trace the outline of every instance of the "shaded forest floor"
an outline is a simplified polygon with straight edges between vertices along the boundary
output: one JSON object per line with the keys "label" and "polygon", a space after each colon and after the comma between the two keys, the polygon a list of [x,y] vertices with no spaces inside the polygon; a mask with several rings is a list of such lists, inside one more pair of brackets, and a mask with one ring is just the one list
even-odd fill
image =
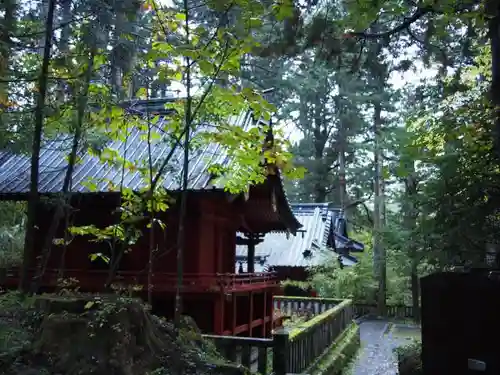
{"label": "shaded forest floor", "polygon": [[116,296],[45,296],[32,299],[24,299],[17,294],[0,296],[0,374],[5,375],[85,375],[89,374],[104,375],[129,375],[210,374],[238,373],[238,369],[225,363],[212,345],[204,340],[192,319],[185,317],[178,335],[173,324],[151,314],[142,303],[134,299]]}

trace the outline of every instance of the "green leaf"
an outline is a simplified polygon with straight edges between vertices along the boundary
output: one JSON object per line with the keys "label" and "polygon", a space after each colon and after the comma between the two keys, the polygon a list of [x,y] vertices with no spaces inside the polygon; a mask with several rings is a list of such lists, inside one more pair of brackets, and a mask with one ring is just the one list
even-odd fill
{"label": "green leaf", "polygon": [[214,70],[214,69],[213,65],[209,62],[204,60],[202,60],[198,62],[201,72],[205,75],[209,75],[213,74]]}
{"label": "green leaf", "polygon": [[136,96],[141,99],[146,99],[147,97],[147,91],[145,87],[141,87],[136,93]]}
{"label": "green leaf", "polygon": [[175,19],[179,20],[180,21],[186,21],[186,15],[183,13],[178,13],[175,15]]}
{"label": "green leaf", "polygon": [[409,172],[405,164],[401,163],[400,164],[396,169],[396,176],[400,178],[404,178],[409,176]]}

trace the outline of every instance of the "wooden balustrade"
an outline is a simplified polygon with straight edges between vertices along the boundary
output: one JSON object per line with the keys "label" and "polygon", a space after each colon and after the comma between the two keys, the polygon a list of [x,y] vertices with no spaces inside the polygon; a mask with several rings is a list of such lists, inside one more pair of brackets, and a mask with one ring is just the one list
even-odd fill
{"label": "wooden balustrade", "polygon": [[288,333],[286,373],[301,373],[309,368],[347,327],[352,321],[353,309],[351,300],[344,300],[343,302],[308,321],[294,328]]}
{"label": "wooden balustrade", "polygon": [[264,375],[271,373],[271,367],[272,365],[269,360],[272,354],[272,350],[274,342],[273,339],[269,339],[245,337],[229,336],[203,335],[204,338],[212,341],[222,356],[228,361],[241,364],[250,369],[252,373],[257,373]]}
{"label": "wooden balustrade", "polygon": [[[386,313],[387,317],[394,318],[403,319],[410,318],[414,318],[414,312],[412,306],[398,305],[386,305]],[[354,303],[354,315],[358,317],[366,315],[378,315],[378,310],[376,304],[370,304]]]}
{"label": "wooden balustrade", "polygon": [[290,316],[296,314],[301,314],[306,312],[310,312],[315,315],[320,314],[330,309],[343,302],[343,299],[327,298],[301,297],[289,296],[273,296],[274,305],[274,309],[279,311],[281,314]]}
{"label": "wooden balustrade", "polygon": [[[201,291],[218,292],[222,289],[227,292],[236,291],[252,290],[255,287],[270,286],[278,284],[275,273],[269,272],[262,273],[247,273],[243,274],[225,273],[185,273],[183,277],[183,286],[184,291],[192,291],[197,292]],[[108,277],[108,271],[94,270],[86,270],[66,269],[64,272],[64,278],[72,278],[78,280],[79,284],[82,288],[101,289],[106,282]],[[158,292],[175,291],[177,279],[177,273],[153,272],[150,278],[153,290]],[[128,285],[142,285],[146,290],[148,283],[148,276],[147,272],[132,271],[117,271],[114,277],[112,283]],[[54,287],[58,285],[58,280],[60,275],[59,270],[53,269],[46,269],[41,278],[40,285],[46,287]],[[3,283],[7,286],[16,286],[19,279],[19,268],[11,268],[4,271],[5,272]],[[30,270],[30,277],[35,276],[35,270]]]}
{"label": "wooden balustrade", "polygon": [[[334,306],[317,315],[308,321],[291,328],[282,327],[274,331],[272,339],[266,339],[226,336],[204,335],[206,339],[212,340],[223,356],[229,361],[239,363],[249,368],[252,373],[258,372],[263,375],[272,373],[276,375],[284,375],[288,373],[301,373],[311,367],[332,344],[339,335],[351,324],[353,316],[353,306],[351,300],[340,300],[315,298],[299,298],[295,301],[287,297],[290,302],[310,302],[312,306],[319,306],[323,309],[329,305]],[[272,363],[268,360],[272,355]]]}
{"label": "wooden balustrade", "polygon": [[[329,298],[316,298],[308,297],[286,296],[274,296],[274,309],[278,311],[284,316],[301,315],[307,313],[320,314],[344,301],[343,299]],[[387,305],[386,313],[387,317],[403,319],[414,317],[413,307],[404,305]],[[363,303],[353,303],[353,316],[358,317],[368,315],[377,315],[378,313],[377,307],[375,304]]]}

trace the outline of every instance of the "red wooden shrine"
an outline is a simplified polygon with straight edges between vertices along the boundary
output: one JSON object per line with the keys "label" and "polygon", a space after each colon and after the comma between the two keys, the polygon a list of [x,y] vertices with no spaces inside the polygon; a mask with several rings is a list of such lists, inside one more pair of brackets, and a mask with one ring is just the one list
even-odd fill
{"label": "red wooden shrine", "polygon": [[[232,195],[213,185],[204,160],[214,150],[207,146],[190,165],[194,169],[187,174],[195,181],[188,193],[187,205],[188,211],[185,223],[185,250],[183,256],[183,313],[192,316],[203,332],[230,335],[268,336],[273,326],[272,294],[279,290],[278,282],[273,273],[256,273],[252,270],[242,274],[235,274],[236,242],[247,244],[249,260],[253,258],[256,244],[269,232],[278,231],[295,233],[301,225],[295,217],[286,198],[278,169],[269,166],[270,173],[264,183],[250,187],[248,194]],[[108,242],[95,243],[92,237],[68,236],[66,227],[92,225],[103,228],[119,221],[120,194],[116,192],[88,192],[85,182],[92,178],[112,179],[121,176],[112,166],[107,166],[91,155],[83,155],[74,170],[73,175],[70,215],[61,224],[55,238],[66,238],[66,246],[52,245],[39,285],[42,291],[56,289],[60,277],[77,280],[80,291],[99,292],[109,285],[110,265],[99,259],[91,261],[90,254],[101,253],[115,260],[112,250],[117,248]],[[159,218],[166,226],[164,230],[158,225],[154,228],[152,272],[148,276],[148,266],[150,255],[150,233],[146,222],[139,224],[143,234],[130,250],[119,256],[118,267],[112,282],[126,286],[141,285],[143,298],[150,289],[152,296],[152,308],[157,314],[173,316],[177,276],[176,248],[179,219],[179,207],[175,204]],[[50,198],[61,191],[67,168],[67,155],[64,151],[65,138],[48,141],[42,148],[40,155],[39,190],[42,196]],[[29,188],[30,157],[0,151],[0,200],[26,200]],[[42,199],[37,213],[36,224],[35,253],[30,261],[31,277],[35,275],[35,268],[39,265],[43,245],[52,222],[54,207]],[[139,155],[146,146],[139,134],[133,134],[126,145],[113,143],[109,146],[121,152],[126,148],[128,155]],[[149,108],[149,113],[163,115],[166,99],[134,102],[134,110]],[[235,123],[244,128],[261,125],[249,111],[236,116]],[[127,181],[130,190],[140,185],[134,172],[128,172],[122,181]],[[16,270],[12,270],[3,285],[16,288],[19,279]],[[174,182],[166,187],[173,199],[178,194]],[[161,155],[169,153],[162,149],[166,143],[159,142],[155,149]],[[178,172],[174,171],[164,181],[174,181]],[[266,143],[273,142],[270,131]],[[180,148],[175,150],[180,155],[184,152]],[[115,186],[119,186],[121,180],[115,180]],[[229,158],[220,155],[221,161]],[[174,155],[171,160],[181,159]]]}
{"label": "red wooden shrine", "polygon": [[[289,209],[278,175],[272,175],[264,184],[251,187],[248,195],[234,196],[219,190],[190,191],[188,195],[188,212],[186,222],[183,284],[183,313],[193,317],[202,331],[216,334],[267,337],[273,327],[273,309],[272,296],[279,291],[278,282],[273,273],[234,273],[237,232],[244,233],[246,237],[258,241],[265,233],[278,230],[295,232],[300,225]],[[160,219],[167,225],[165,230],[157,226],[153,235],[155,245],[152,276],[148,285],[148,268],[150,241],[150,233],[144,222],[143,235],[130,251],[123,255],[112,283],[126,285],[141,285],[144,298],[149,287],[153,292],[152,308],[156,313],[168,316],[173,314],[177,275],[176,270],[176,249],[179,213],[177,206],[173,206]],[[50,291],[57,287],[59,277],[77,279],[80,291],[101,292],[109,276],[109,265],[99,260],[91,261],[90,254],[101,253],[111,257],[110,243],[94,243],[90,237],[74,236],[66,247],[52,246],[46,269],[40,283],[41,291]],[[94,225],[102,228],[112,224],[116,220],[114,212],[119,204],[119,196],[115,193],[80,193],[74,195],[71,204],[74,209],[70,219],[73,226]],[[37,219],[38,234],[35,243],[42,244],[51,222],[52,212],[48,205],[40,205]],[[33,277],[41,247],[31,263]],[[7,283],[15,286],[18,278],[12,274]],[[64,237],[64,227],[63,224],[56,235],[60,238]],[[253,242],[246,240],[251,251]]]}

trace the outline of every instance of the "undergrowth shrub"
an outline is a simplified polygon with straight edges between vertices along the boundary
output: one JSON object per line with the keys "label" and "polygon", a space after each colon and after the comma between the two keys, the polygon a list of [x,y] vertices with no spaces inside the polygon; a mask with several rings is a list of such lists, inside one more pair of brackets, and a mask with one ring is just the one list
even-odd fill
{"label": "undergrowth shrub", "polygon": [[36,374],[59,375],[113,374],[160,375],[180,374],[185,375],[224,375],[231,369],[232,373],[245,374],[245,369],[226,362],[211,342],[204,339],[194,321],[184,316],[177,332],[172,322],[151,314],[148,307],[139,300],[118,295],[48,294],[28,299],[17,293],[7,293],[0,297],[0,375]]}
{"label": "undergrowth shrub", "polygon": [[413,340],[411,343],[396,349],[395,350],[398,360],[399,375],[423,375],[422,367],[421,352],[422,345],[420,340]]}
{"label": "undergrowth shrub", "polygon": [[373,274],[373,270],[371,262],[371,252],[358,255],[358,263],[353,266],[340,268],[336,259],[332,259],[326,264],[312,270],[311,284],[321,297],[341,298],[351,298],[356,302],[372,303],[376,301],[376,291],[378,286]]}
{"label": "undergrowth shrub", "polygon": [[24,212],[25,208],[25,204],[18,202],[0,202],[0,268],[6,268],[20,265],[22,258],[22,254],[24,245],[25,225],[25,216]]}
{"label": "undergrowth shrub", "polygon": [[[371,245],[372,241],[371,235],[362,233],[357,239],[365,245],[365,252],[354,254],[358,261],[355,265],[340,267],[337,256],[333,255],[321,266],[312,268],[309,283],[318,293],[321,297],[340,298],[351,298],[356,303],[376,304],[377,300],[378,282],[375,276],[373,265],[373,250]],[[403,256],[399,253],[387,248],[387,304],[392,305],[411,305],[412,301],[411,297],[410,270],[408,265],[409,261],[407,256]],[[423,261],[419,266],[419,277],[434,271]]]}
{"label": "undergrowth shrub", "polygon": [[33,332],[31,328],[31,323],[39,318],[33,308],[33,299],[25,296],[18,292],[8,292],[0,295],[0,353],[6,353],[18,351],[30,343]]}

